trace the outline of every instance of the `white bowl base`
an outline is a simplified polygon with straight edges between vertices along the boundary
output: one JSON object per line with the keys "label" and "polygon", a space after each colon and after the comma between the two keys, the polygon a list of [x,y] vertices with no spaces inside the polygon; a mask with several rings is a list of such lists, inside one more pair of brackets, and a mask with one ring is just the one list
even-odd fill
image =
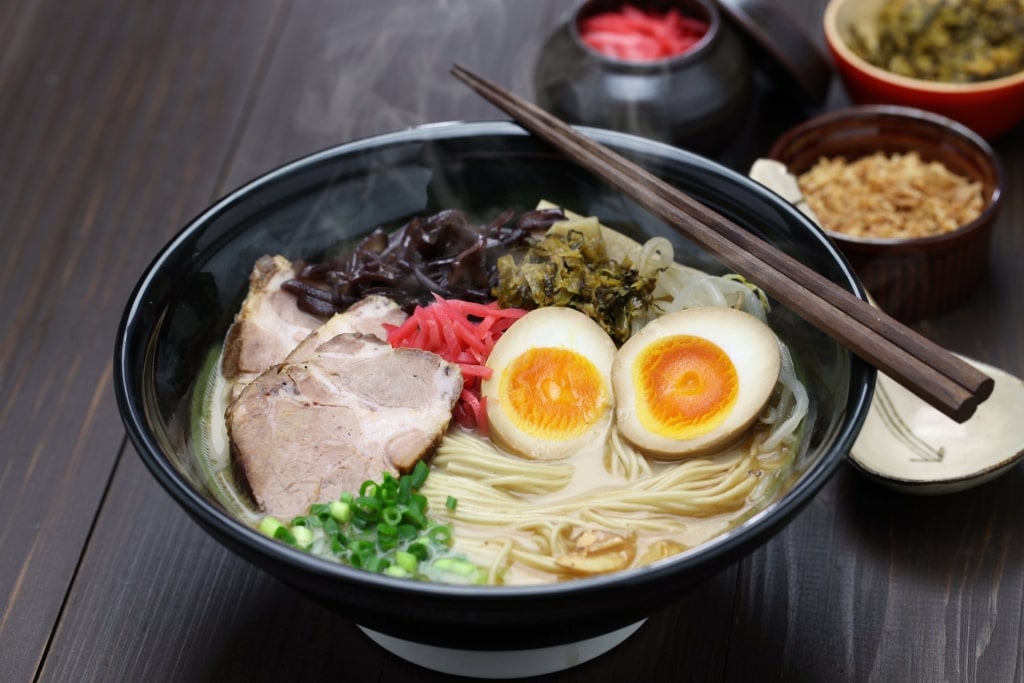
{"label": "white bowl base", "polygon": [[447,648],[404,640],[359,626],[361,630],[373,641],[396,656],[423,667],[443,673],[485,679],[510,679],[541,675],[564,670],[588,661],[612,649],[624,641],[643,625],[645,619],[614,631],[577,642],[547,647],[518,650],[468,650]]}

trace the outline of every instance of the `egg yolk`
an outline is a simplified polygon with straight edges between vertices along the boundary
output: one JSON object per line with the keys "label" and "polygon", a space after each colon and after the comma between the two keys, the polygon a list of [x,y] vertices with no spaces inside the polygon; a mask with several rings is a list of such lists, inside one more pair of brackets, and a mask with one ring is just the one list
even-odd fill
{"label": "egg yolk", "polygon": [[593,363],[577,352],[558,348],[533,348],[516,357],[501,374],[500,399],[511,421],[521,430],[536,437],[553,440],[565,440],[581,435],[611,407],[605,381]]}
{"label": "egg yolk", "polygon": [[710,431],[725,419],[736,402],[739,384],[737,370],[728,355],[717,345],[703,338],[687,335],[676,335],[661,339],[650,344],[639,353],[632,368],[634,383],[637,389],[637,417],[646,430],[669,438],[686,439],[698,437]]}

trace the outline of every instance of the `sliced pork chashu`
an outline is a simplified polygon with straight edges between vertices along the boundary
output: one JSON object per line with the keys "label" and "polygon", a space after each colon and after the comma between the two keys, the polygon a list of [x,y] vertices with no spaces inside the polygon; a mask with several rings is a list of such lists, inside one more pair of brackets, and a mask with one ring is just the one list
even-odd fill
{"label": "sliced pork chashu", "polygon": [[407,472],[422,458],[431,453],[449,425],[453,407],[463,388],[460,368],[425,350],[394,348],[370,335],[343,333],[319,345],[305,360],[281,363],[247,384],[225,413],[233,456],[258,506],[266,513],[285,519],[307,512],[309,504],[336,499],[344,491],[357,492],[363,481],[379,479],[386,470],[395,474]]}
{"label": "sliced pork chashu", "polygon": [[354,304],[345,311],[334,315],[303,339],[287,356],[284,360],[295,363],[309,357],[323,343],[340,334],[355,333],[374,336],[382,341],[387,341],[387,325],[400,326],[409,317],[394,300],[382,295],[370,295]]}
{"label": "sliced pork chashu", "polygon": [[281,362],[298,344],[323,323],[320,319],[298,309],[295,297],[281,289],[281,284],[296,275],[293,265],[286,257],[265,255],[257,260],[250,275],[248,293],[226,337],[222,359],[222,373],[229,383],[248,382],[272,366]]}
{"label": "sliced pork chashu", "polygon": [[367,333],[386,341],[385,324],[400,325],[407,317],[396,302],[385,296],[369,296],[325,322],[298,309],[295,296],[281,289],[282,283],[296,276],[295,266],[282,255],[266,255],[257,260],[251,273],[249,291],[226,337],[222,361],[222,373],[232,387],[232,397],[237,396],[244,385],[268,369],[288,359],[294,360],[296,353],[310,355],[317,345],[338,334],[349,332]]}

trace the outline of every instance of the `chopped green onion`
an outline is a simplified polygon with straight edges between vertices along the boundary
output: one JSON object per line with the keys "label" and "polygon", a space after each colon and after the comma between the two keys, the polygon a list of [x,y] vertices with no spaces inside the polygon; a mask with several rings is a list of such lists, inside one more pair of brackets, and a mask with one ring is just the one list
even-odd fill
{"label": "chopped green onion", "polygon": [[381,502],[378,498],[367,495],[362,495],[355,500],[354,507],[354,512],[355,516],[366,521],[375,521],[379,519],[381,508]]}
{"label": "chopped green onion", "polygon": [[412,543],[407,548],[407,552],[415,556],[417,560],[424,561],[429,558],[430,554],[427,546],[423,543]]}
{"label": "chopped green onion", "polygon": [[347,523],[351,518],[352,512],[351,503],[340,501],[332,501],[328,507],[331,517],[341,523]]}
{"label": "chopped green onion", "polygon": [[323,528],[324,532],[328,535],[334,535],[338,533],[340,529],[337,521],[332,517],[328,516],[326,520],[322,522],[320,526]]}
{"label": "chopped green onion", "polygon": [[429,530],[428,537],[432,542],[442,545],[448,545],[451,541],[451,528],[443,525],[436,525]]}
{"label": "chopped green onion", "polygon": [[294,542],[296,546],[305,549],[311,547],[313,540],[313,533],[308,526],[295,526],[292,530],[295,541]]}
{"label": "chopped green onion", "polygon": [[[358,493],[343,492],[337,500],[310,505],[308,514],[295,517],[286,524],[269,515],[260,521],[259,530],[266,535],[312,553],[327,556],[354,567],[403,579],[426,580],[440,572],[474,583],[487,583],[487,571],[468,560],[451,555],[452,527],[433,521],[428,515],[429,500],[419,490],[427,479],[430,467],[419,461],[411,473],[397,477],[385,472],[379,482],[367,480],[360,485]],[[457,499],[448,495],[445,505],[450,510],[456,509]]]}
{"label": "chopped green onion", "polygon": [[423,529],[427,526],[428,522],[426,515],[420,510],[413,508],[408,508],[403,513],[403,520],[412,526],[417,529]]}
{"label": "chopped green onion", "polygon": [[375,555],[365,557],[364,568],[372,572],[381,573],[390,566],[390,562],[385,558]]}
{"label": "chopped green onion", "polygon": [[259,526],[259,530],[266,535],[272,538],[276,536],[277,530],[285,526],[278,520],[270,515],[262,519]]}
{"label": "chopped green onion", "polygon": [[296,538],[293,532],[287,527],[282,525],[274,531],[273,538],[283,541],[291,545],[296,545]]}
{"label": "chopped green onion", "polygon": [[399,578],[404,578],[409,577],[410,571],[398,565],[389,565],[380,573]]}
{"label": "chopped green onion", "polygon": [[346,548],[344,541],[338,536],[334,536],[331,540],[331,551],[336,555],[340,555]]}
{"label": "chopped green onion", "polygon": [[411,484],[412,488],[421,489],[429,474],[429,466],[420,459],[415,465],[411,474],[412,478]]}
{"label": "chopped green onion", "polygon": [[398,496],[398,503],[408,504],[412,493],[412,477],[404,476],[399,479]]}
{"label": "chopped green onion", "polygon": [[420,560],[413,553],[406,551],[397,551],[395,554],[395,564],[411,574],[416,570]]}
{"label": "chopped green onion", "polygon": [[386,550],[396,547],[398,543],[398,537],[397,528],[389,524],[383,522],[377,525],[377,540],[380,547]]}
{"label": "chopped green onion", "polygon": [[433,566],[437,569],[443,572],[452,574],[469,579],[472,583],[476,584],[485,583],[487,572],[483,568],[478,566],[467,560],[452,557],[438,558],[433,562]]}
{"label": "chopped green onion", "polygon": [[352,545],[353,551],[357,554],[373,553],[375,547],[374,542],[364,539],[354,540]]}
{"label": "chopped green onion", "polygon": [[392,526],[397,526],[402,520],[402,513],[398,508],[393,505],[390,505],[382,510],[380,517],[382,523],[388,524]]}

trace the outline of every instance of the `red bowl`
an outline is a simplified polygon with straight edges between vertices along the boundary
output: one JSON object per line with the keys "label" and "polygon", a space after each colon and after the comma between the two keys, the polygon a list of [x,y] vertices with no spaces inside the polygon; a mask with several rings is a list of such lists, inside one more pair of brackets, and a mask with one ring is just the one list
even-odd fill
{"label": "red bowl", "polygon": [[837,70],[851,99],[857,104],[893,104],[920,108],[946,116],[967,126],[986,139],[993,139],[1007,132],[1024,120],[1024,71],[997,79],[973,83],[943,83],[905,77],[872,65],[854,53],[847,45],[855,27],[865,27],[875,20],[885,0],[831,0],[825,10],[823,24],[825,39]]}

